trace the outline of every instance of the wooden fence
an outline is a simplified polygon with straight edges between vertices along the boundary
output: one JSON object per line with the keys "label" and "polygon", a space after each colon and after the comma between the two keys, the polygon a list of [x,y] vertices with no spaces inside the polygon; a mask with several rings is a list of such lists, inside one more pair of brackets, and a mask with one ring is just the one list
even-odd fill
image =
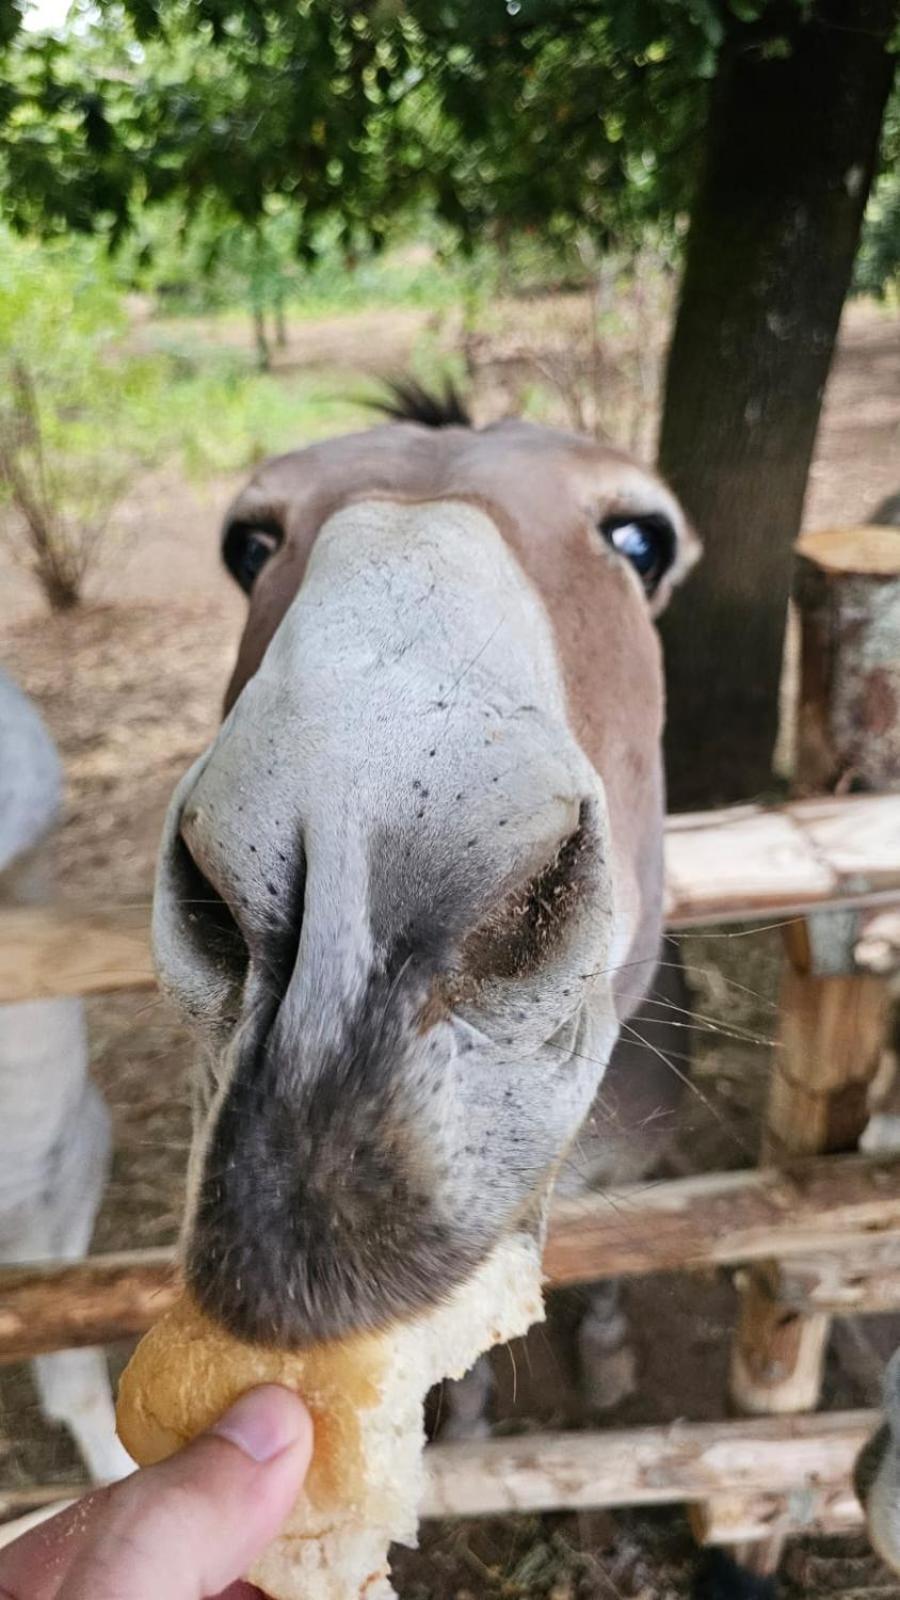
{"label": "wooden fence", "polygon": [[[813,1324],[819,1345],[829,1314],[900,1308],[900,1161],[849,1154],[796,1159],[779,1148],[761,1169],[685,1178],[556,1205],[544,1257],[549,1283],[559,1285],[662,1270],[741,1268],[751,1313],[737,1333],[733,1391],[753,1389],[746,1370],[797,1383],[809,1390],[807,1328]],[[804,1414],[762,1388],[741,1396],[745,1412],[781,1411],[714,1423],[522,1437],[431,1447],[426,1515],[463,1515],[676,1501],[689,1503],[698,1538],[771,1550],[790,1528],[843,1529],[860,1518],[849,1484],[850,1465],[876,1419],[871,1413]],[[789,927],[786,983],[815,986],[814,1015],[830,1034],[814,1041],[822,1058],[838,1065],[819,1085],[804,1061],[805,1110],[849,1096],[860,1114],[859,1094],[875,1068],[877,1003],[885,985],[858,964],[865,921],[884,906],[900,903],[900,796],[798,802],[773,810],[749,807],[671,820],[667,829],[666,890],[669,927],[752,919]],[[142,1332],[178,1292],[171,1254],[157,1250],[0,1270],[0,1361],[20,1360],[53,1349],[100,1343]],[[58,905],[0,914],[0,1001],[153,987],[146,907],[91,911]],[[9,1516],[72,1494],[72,1485],[40,1485],[0,1494],[0,1515]],[[789,992],[782,1018],[782,1058],[805,1014],[806,997]],[[829,1006],[829,983],[841,985],[838,1007]],[[855,1020],[851,1038],[844,1038],[850,1001]],[[768,1131],[777,1136],[779,1107],[775,1104]],[[811,1044],[801,1025],[796,1050]]]}
{"label": "wooden fence", "polygon": [[[742,1303],[732,1349],[730,1402],[744,1415],[723,1422],[498,1439],[430,1448],[426,1515],[469,1515],[674,1501],[688,1503],[698,1539],[731,1545],[759,1571],[774,1567],[785,1534],[796,1528],[843,1529],[861,1517],[850,1488],[850,1466],[877,1419],[869,1412],[815,1414],[830,1315],[900,1309],[900,1161],[848,1155],[865,1125],[867,1093],[883,1047],[889,974],[900,952],[900,533],[859,527],[809,534],[798,543],[795,587],[799,680],[794,779],[797,794],[881,790],[866,798],[799,799],[781,808],[746,807],[669,820],[666,839],[666,909],[669,928],[752,919],[783,924],[785,957],[779,1027],[759,1170],[684,1179],[555,1206],[544,1261],[552,1285],[670,1269],[738,1268]],[[71,1263],[0,1269],[0,1361],[137,1334],[161,1313],[177,1290],[174,1264],[167,1252],[148,1251]],[[79,906],[30,907],[0,914],[0,1002],[153,987],[146,907]],[[72,1495],[72,1487],[49,1485],[0,1494],[0,1515],[9,1515]]]}

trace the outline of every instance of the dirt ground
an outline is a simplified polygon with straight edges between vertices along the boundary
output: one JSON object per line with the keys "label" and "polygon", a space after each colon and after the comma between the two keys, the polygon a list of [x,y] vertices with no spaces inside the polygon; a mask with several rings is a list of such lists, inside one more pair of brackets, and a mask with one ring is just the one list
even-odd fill
{"label": "dirt ground", "polygon": [[[238,481],[224,478],[197,486],[165,469],[142,477],[120,508],[109,556],[84,610],[48,620],[23,573],[0,564],[0,660],[34,696],[59,744],[68,774],[65,818],[52,846],[59,894],[80,903],[149,903],[152,864],[163,811],[176,778],[213,733],[242,618],[243,601],[218,567],[217,522]],[[550,1600],[673,1600],[688,1594],[695,1555],[683,1513],[672,1511],[535,1517],[429,1527],[420,1554],[401,1554],[396,1572],[403,1600],[524,1600],[545,1595]],[[181,1026],[158,997],[120,995],[89,1002],[92,1067],[113,1109],[115,1166],[95,1237],[97,1250],[165,1244],[176,1236],[189,1129],[187,1094],[191,1044]],[[777,934],[738,930],[690,936],[684,951],[702,1023],[694,1074],[672,1167],[680,1171],[747,1165],[754,1160],[755,1127],[766,1084],[777,973]],[[846,318],[811,480],[807,521],[815,525],[862,520],[883,495],[900,487],[900,322],[871,307],[855,306]],[[734,1314],[733,1285],[722,1273],[701,1281],[675,1277],[631,1282],[625,1292],[638,1355],[639,1392],[606,1419],[614,1425],[724,1415],[728,1340]],[[508,1353],[497,1359],[502,1427],[581,1426],[587,1421],[575,1387],[573,1335],[578,1295],[558,1304],[549,1325],[517,1352],[515,1400]],[[0,1375],[0,1485],[77,1480],[81,1470],[68,1440],[39,1419],[28,1369],[12,1367]],[[796,1540],[786,1557],[784,1591],[790,1597],[832,1593],[900,1600],[900,1590],[858,1540]],[[391,373],[401,367],[425,326],[425,313],[409,312],[385,335],[383,319],[370,314],[296,326],[287,359],[293,364],[349,363],[351,350],[366,350]],[[825,1403],[831,1407],[874,1403],[881,1359],[898,1339],[887,1319],[847,1320],[835,1328]],[[126,1352],[110,1352],[115,1370]]]}

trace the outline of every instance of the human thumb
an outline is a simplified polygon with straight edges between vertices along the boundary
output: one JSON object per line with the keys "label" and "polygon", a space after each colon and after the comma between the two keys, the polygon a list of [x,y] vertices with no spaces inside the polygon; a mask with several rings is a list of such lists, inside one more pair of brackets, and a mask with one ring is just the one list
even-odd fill
{"label": "human thumb", "polygon": [[240,1577],[285,1521],[304,1479],[312,1453],[312,1424],[307,1410],[293,1393],[275,1385],[249,1391],[204,1435],[164,1463],[133,1475],[108,1492],[105,1513],[92,1520],[92,1533],[57,1594],[60,1600],[206,1600]]}

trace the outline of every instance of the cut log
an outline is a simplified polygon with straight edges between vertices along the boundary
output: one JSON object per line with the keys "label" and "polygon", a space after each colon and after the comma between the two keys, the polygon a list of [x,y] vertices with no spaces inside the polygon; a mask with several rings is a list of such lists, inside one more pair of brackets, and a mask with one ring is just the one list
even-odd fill
{"label": "cut log", "polygon": [[[469,1517],[697,1501],[719,1496],[808,1495],[834,1489],[845,1495],[855,1457],[881,1420],[875,1411],[855,1411],[801,1417],[676,1424],[661,1427],[554,1434],[539,1433],[430,1447],[426,1452],[427,1484],[422,1513],[425,1518]],[[14,1516],[80,1492],[72,1483],[0,1492],[0,1515]]]}
{"label": "cut log", "polygon": [[794,786],[797,793],[844,792],[852,788],[879,792],[900,789],[900,530],[876,525],[807,533],[796,544],[794,599],[800,626],[800,682]]}
{"label": "cut log", "polygon": [[[900,1163],[894,1159],[853,1157],[798,1163],[788,1169],[713,1174],[595,1194],[578,1200],[557,1202],[552,1213],[544,1259],[548,1282],[555,1287],[621,1275],[685,1269],[707,1269],[785,1258],[835,1254],[852,1262],[875,1245],[900,1247]],[[55,1349],[104,1343],[144,1331],[172,1302],[177,1292],[172,1255],[155,1249],[126,1255],[95,1256],[79,1263],[50,1263],[0,1268],[0,1361],[20,1360]]]}
{"label": "cut log", "polygon": [[[819,975],[816,954],[831,973],[839,968],[842,942],[850,964],[855,935],[852,927],[841,920],[838,939],[831,940],[815,925],[828,919],[822,912],[788,933],[785,941],[787,961],[781,992],[779,1047],[775,1050],[763,1145],[764,1162],[792,1162],[798,1155],[854,1149],[867,1121],[867,1089],[876,1072],[886,1029],[888,995],[883,981],[869,975]],[[804,1313],[787,1304],[777,1288],[777,1271],[762,1267],[746,1274],[740,1316],[732,1351],[730,1386],[732,1399],[741,1410],[756,1414],[812,1410],[818,1402],[829,1322],[823,1311]]]}

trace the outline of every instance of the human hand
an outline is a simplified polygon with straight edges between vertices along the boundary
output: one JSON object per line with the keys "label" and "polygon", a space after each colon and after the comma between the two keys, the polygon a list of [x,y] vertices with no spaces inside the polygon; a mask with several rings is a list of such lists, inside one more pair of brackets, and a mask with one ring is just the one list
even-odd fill
{"label": "human hand", "polygon": [[312,1423],[305,1406],[287,1389],[269,1385],[248,1392],[206,1433],[170,1459],[89,1495],[0,1551],[0,1600],[208,1600],[253,1600],[260,1592],[238,1579],[284,1523],[305,1477],[312,1452]]}

